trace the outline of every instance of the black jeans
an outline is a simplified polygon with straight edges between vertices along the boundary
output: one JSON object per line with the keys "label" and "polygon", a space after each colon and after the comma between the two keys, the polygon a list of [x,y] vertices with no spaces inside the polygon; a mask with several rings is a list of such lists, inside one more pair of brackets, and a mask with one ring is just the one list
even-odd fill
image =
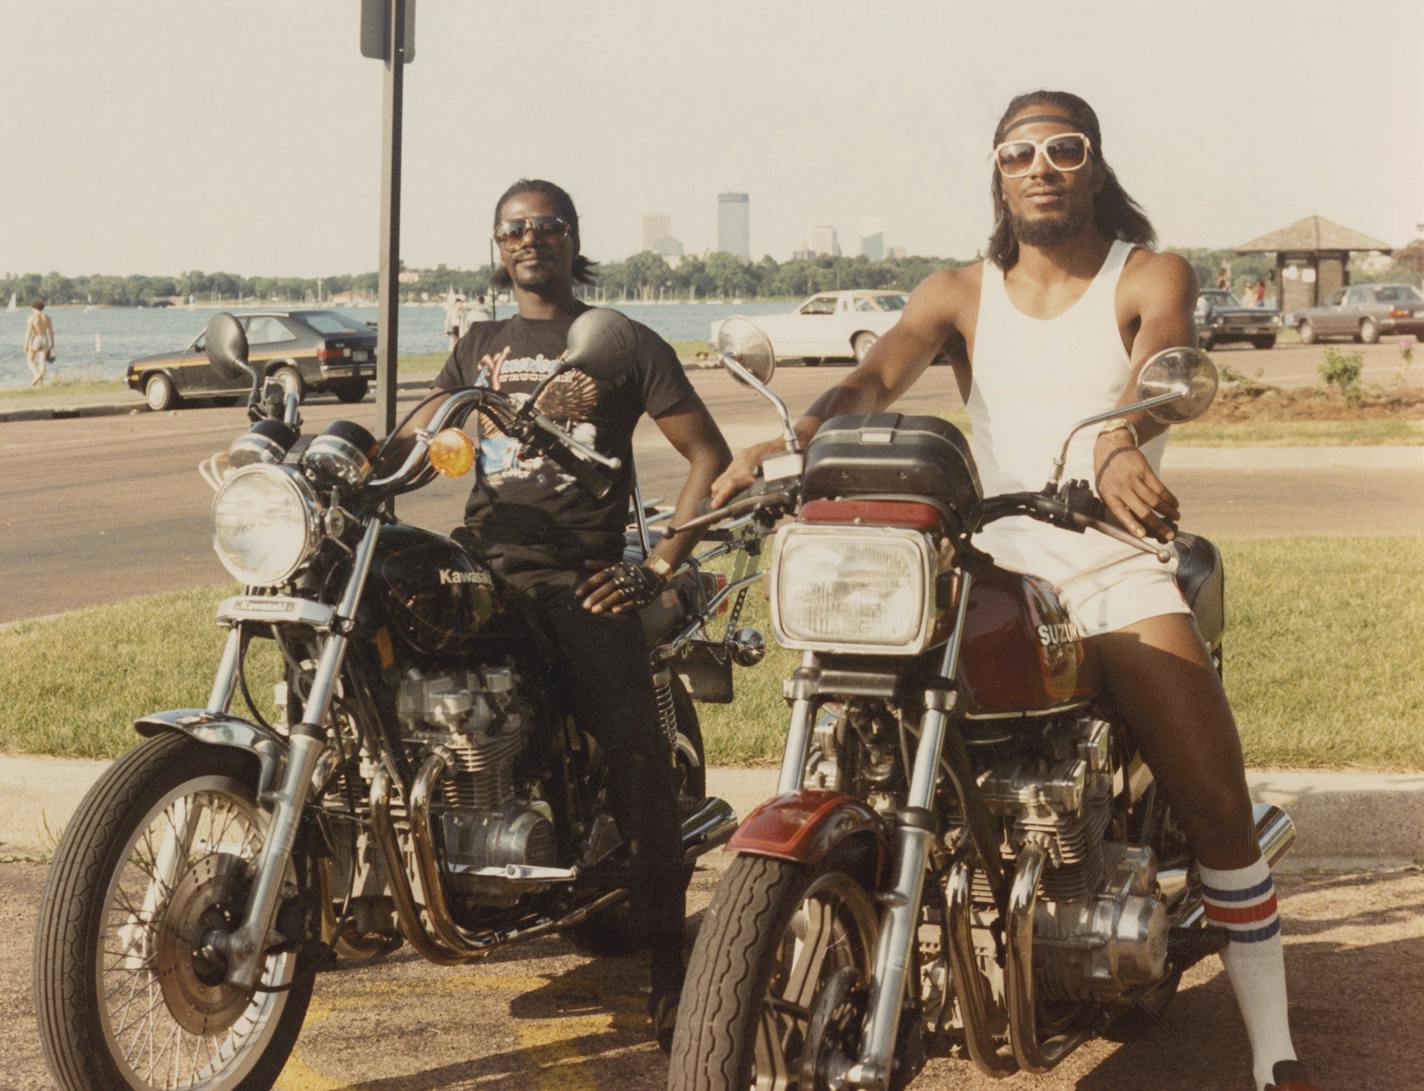
{"label": "black jeans", "polygon": [[647,648],[640,624],[635,617],[591,613],[581,607],[571,588],[547,589],[537,600],[563,659],[568,705],[579,727],[594,737],[603,751],[609,773],[609,801],[621,832],[633,843],[634,905],[645,918],[651,945],[653,995],[681,987],[685,907],[680,822],[667,742],[658,722]]}

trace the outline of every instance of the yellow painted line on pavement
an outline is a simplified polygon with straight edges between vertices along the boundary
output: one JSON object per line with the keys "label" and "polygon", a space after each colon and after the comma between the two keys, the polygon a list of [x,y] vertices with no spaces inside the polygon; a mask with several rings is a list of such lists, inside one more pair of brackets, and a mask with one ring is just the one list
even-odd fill
{"label": "yellow painted line on pavement", "polygon": [[[622,1031],[641,1024],[635,1008],[578,1016],[512,1020],[518,1046],[526,1053],[537,1091],[599,1091],[578,1044],[581,1039]],[[548,986],[554,979],[544,976],[470,973],[432,979],[386,982],[327,1000],[313,996],[303,1028],[308,1029],[340,1014],[386,1004],[401,996],[479,992],[523,994]],[[294,1050],[275,1085],[277,1091],[358,1091],[360,1085],[324,1074],[304,1059],[299,1048]]]}

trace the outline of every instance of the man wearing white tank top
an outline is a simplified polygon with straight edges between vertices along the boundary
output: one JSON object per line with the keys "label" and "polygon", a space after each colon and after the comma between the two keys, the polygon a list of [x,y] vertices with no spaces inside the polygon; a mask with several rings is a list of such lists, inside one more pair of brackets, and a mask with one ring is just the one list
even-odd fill
{"label": "man wearing white tank top", "polygon": [[[1098,118],[1086,101],[1065,92],[1037,91],[1013,99],[995,131],[992,193],[996,221],[985,263],[933,273],[916,288],[899,321],[844,380],[816,400],[795,427],[803,444],[833,415],[882,412],[909,388],[942,350],[948,352],[972,421],[972,447],[986,494],[1039,489],[1072,423],[1133,400],[1137,374],[1148,358],[1163,348],[1195,344],[1196,276],[1183,258],[1150,250],[1156,232],[1105,161]],[[1256,841],[1237,730],[1216,672],[1167,566],[1103,535],[1071,533],[1022,518],[996,524],[975,540],[1003,566],[1043,576],[1057,585],[1080,627],[1101,653],[1113,692],[1197,854],[1208,916],[1231,935],[1223,957],[1251,1040],[1254,1082],[1261,1091],[1318,1091],[1305,1068],[1296,1060],[1288,1026],[1283,958],[1273,883]],[[1080,433],[1069,450],[1065,476],[1090,480],[1118,523],[1137,536],[1172,538],[1179,502],[1158,476],[1166,428],[1141,412]],[[742,451],[712,489],[714,506],[751,484],[763,459],[783,449],[779,438]]]}

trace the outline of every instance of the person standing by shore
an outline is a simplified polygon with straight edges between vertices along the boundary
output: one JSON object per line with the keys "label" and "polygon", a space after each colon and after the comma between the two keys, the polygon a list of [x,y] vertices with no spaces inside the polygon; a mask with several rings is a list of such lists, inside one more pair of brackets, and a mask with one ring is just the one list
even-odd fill
{"label": "person standing by shore", "polygon": [[32,309],[27,322],[24,340],[24,348],[27,364],[33,376],[31,385],[39,385],[45,377],[47,365],[54,357],[53,352],[56,342],[52,320],[45,312],[45,301],[38,297],[32,304]]}
{"label": "person standing by shore", "polygon": [[449,350],[453,352],[458,341],[464,330],[465,301],[463,294],[456,294],[447,304],[444,320],[444,330],[449,339]]}

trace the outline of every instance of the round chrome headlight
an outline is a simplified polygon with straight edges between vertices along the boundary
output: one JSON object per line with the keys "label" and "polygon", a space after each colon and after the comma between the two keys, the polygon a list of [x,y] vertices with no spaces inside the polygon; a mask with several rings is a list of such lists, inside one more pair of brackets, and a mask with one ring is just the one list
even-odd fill
{"label": "round chrome headlight", "polygon": [[243,585],[270,586],[284,583],[310,559],[319,545],[319,506],[310,485],[292,468],[281,465],[259,464],[244,467],[228,475],[213,502],[214,549],[225,568]]}

